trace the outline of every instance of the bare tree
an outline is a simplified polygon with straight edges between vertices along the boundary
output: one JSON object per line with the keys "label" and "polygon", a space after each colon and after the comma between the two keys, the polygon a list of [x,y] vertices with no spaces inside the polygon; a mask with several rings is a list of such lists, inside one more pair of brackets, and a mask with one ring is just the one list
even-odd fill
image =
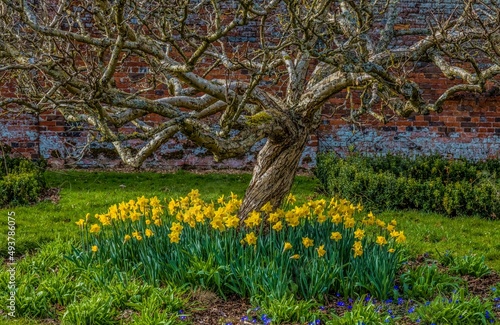
{"label": "bare tree", "polygon": [[[218,160],[245,154],[258,140],[267,139],[259,153],[251,181],[240,213],[242,217],[269,201],[276,207],[290,190],[301,154],[310,135],[320,124],[322,106],[335,95],[344,92],[358,104],[351,108],[350,120],[369,113],[383,121],[390,114],[406,115],[441,110],[445,101],[462,92],[482,93],[500,72],[500,7],[497,0],[474,0],[457,3],[456,11],[449,11],[444,19],[430,16],[424,28],[395,29],[401,4],[399,0],[114,0],[0,0],[0,71],[3,83],[15,79],[17,96],[0,99],[1,108],[21,107],[34,112],[57,108],[68,121],[84,121],[100,134],[101,140],[111,142],[125,163],[137,167],[161,145],[180,132],[197,144],[210,150]],[[432,64],[454,82],[433,103],[423,99],[422,90],[411,78],[411,71],[419,61]],[[123,132],[123,125],[135,125],[136,132]],[[146,118],[149,114],[161,115],[161,122]],[[164,89],[169,95],[155,96],[155,90]],[[141,67],[133,75],[126,70],[132,67]],[[135,151],[129,147],[132,142],[141,144]]]}

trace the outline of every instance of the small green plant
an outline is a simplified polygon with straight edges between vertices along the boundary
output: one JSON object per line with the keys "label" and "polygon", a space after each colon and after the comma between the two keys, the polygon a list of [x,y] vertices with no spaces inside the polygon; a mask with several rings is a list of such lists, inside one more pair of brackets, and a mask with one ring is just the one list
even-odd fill
{"label": "small green plant", "polygon": [[264,314],[266,319],[273,324],[290,323],[302,323],[314,321],[324,318],[324,316],[319,310],[319,304],[313,300],[298,300],[292,295],[288,295],[280,298],[276,298],[272,296],[260,297],[254,297],[252,300],[253,304],[260,306],[259,311],[261,320]]}
{"label": "small green plant", "polygon": [[440,272],[436,264],[424,265],[409,269],[400,276],[400,282],[401,282],[404,295],[414,299],[425,300],[431,299],[438,294],[445,294],[450,293],[459,289],[460,285],[463,281],[459,278],[453,277],[445,273]]}
{"label": "small green plant", "polygon": [[[128,306],[131,307],[139,313],[132,316],[133,324],[177,324],[181,319],[185,319],[187,318],[182,309],[187,303],[186,299],[181,298],[186,294],[181,290],[175,290],[169,287],[165,288],[151,288],[150,293],[146,296],[141,297],[140,301],[133,303],[129,303]],[[132,298],[137,299],[137,297],[133,297]]]}
{"label": "small green plant", "polygon": [[366,301],[363,297],[353,304],[351,310],[344,313],[343,317],[336,315],[332,315],[332,319],[326,322],[327,325],[361,325],[366,324],[381,325],[389,323],[392,323],[399,318],[393,317],[387,313],[381,313],[377,308],[377,306],[370,301]]}
{"label": "small green plant", "polygon": [[74,302],[68,306],[62,318],[62,324],[83,325],[90,324],[94,324],[98,325],[103,324],[116,324],[117,320],[116,318],[118,314],[116,309],[113,306],[113,298],[108,294],[102,293],[98,293],[90,296],[82,298],[82,300]]}
{"label": "small green plant", "polygon": [[491,273],[490,268],[485,264],[485,260],[484,256],[480,256],[473,254],[467,255],[460,257],[453,256],[453,255],[448,253],[441,257],[441,261],[444,265],[449,267],[450,273],[460,275],[471,275],[475,277],[482,277]]}
{"label": "small green plant", "polygon": [[465,290],[460,289],[449,298],[445,296],[439,296],[427,303],[419,306],[415,308],[414,313],[410,314],[410,318],[414,321],[418,321],[424,324],[462,324],[467,325],[486,324],[495,322],[495,318],[492,312],[492,306],[491,302],[483,301],[478,297],[467,297]]}

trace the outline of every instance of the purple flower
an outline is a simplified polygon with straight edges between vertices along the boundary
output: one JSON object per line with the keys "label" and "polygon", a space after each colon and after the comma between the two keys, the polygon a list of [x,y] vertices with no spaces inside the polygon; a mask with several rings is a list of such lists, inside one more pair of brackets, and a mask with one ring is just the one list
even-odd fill
{"label": "purple flower", "polygon": [[413,305],[408,311],[408,313],[413,313],[415,311],[415,307]]}
{"label": "purple flower", "polygon": [[265,314],[264,313],[261,317],[261,318],[264,323],[264,325],[266,325],[271,324],[269,323],[273,320],[270,318]]}
{"label": "purple flower", "polygon": [[248,316],[243,316],[241,319],[241,321],[248,321]]}
{"label": "purple flower", "polygon": [[398,306],[399,305],[403,304],[404,300],[403,298],[399,297],[397,301]]}
{"label": "purple flower", "polygon": [[342,301],[340,301],[335,304],[340,307],[344,307],[345,305],[346,304]]}

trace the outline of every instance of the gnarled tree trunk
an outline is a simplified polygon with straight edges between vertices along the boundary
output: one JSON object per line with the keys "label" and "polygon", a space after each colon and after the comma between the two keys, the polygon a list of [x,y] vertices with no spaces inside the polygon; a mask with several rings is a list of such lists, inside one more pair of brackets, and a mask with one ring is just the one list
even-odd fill
{"label": "gnarled tree trunk", "polygon": [[246,192],[239,214],[240,218],[244,219],[250,212],[254,210],[258,211],[262,206],[268,202],[272,204],[273,208],[279,207],[290,190],[298,168],[298,164],[309,136],[311,129],[300,127],[296,133],[288,138],[280,140],[269,138],[265,145],[258,155],[252,178]]}

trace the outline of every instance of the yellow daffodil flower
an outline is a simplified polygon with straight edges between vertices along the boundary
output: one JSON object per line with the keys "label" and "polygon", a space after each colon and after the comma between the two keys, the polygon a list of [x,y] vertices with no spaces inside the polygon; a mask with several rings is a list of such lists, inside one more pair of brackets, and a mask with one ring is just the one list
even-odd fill
{"label": "yellow daffodil flower", "polygon": [[385,237],[381,236],[377,236],[377,238],[376,243],[382,246],[387,244],[387,241]]}
{"label": "yellow daffodil flower", "polygon": [[332,222],[337,225],[338,224],[342,221],[342,219],[341,215],[337,213],[338,214],[333,215],[332,218]]}
{"label": "yellow daffodil flower", "polygon": [[153,231],[148,228],[148,229],[145,230],[145,234],[147,238],[148,236],[148,238],[154,235]]}
{"label": "yellow daffodil flower", "polygon": [[170,228],[168,229],[172,232],[178,232],[182,231],[183,227],[180,223],[176,222],[173,222]]}
{"label": "yellow daffodil flower", "polygon": [[220,231],[224,231],[225,229],[224,223],[223,222],[223,218],[221,217],[215,217],[210,223],[213,229],[219,230]]}
{"label": "yellow daffodil flower", "polygon": [[339,232],[332,232],[330,238],[333,240],[338,241],[342,239],[342,234]]}
{"label": "yellow daffodil flower", "polygon": [[93,245],[91,249],[93,251],[91,252],[95,252],[94,253],[98,251],[98,246],[94,245]]}
{"label": "yellow daffodil flower", "polygon": [[140,218],[140,213],[139,213],[135,211],[133,212],[131,212],[129,216],[130,216],[131,221],[133,221],[134,222],[139,220]]}
{"label": "yellow daffodil flower", "polygon": [[406,241],[406,237],[403,232],[404,231],[400,231],[399,234],[400,235],[396,238],[396,242],[399,243],[404,243]]}
{"label": "yellow daffodil flower", "polygon": [[83,228],[85,221],[84,219],[78,219],[80,220],[74,223],[81,228]]}
{"label": "yellow daffodil flower", "polygon": [[354,250],[354,257],[362,256],[363,252],[363,248],[361,242],[359,241],[355,241],[355,242],[352,249]]}
{"label": "yellow daffodil flower", "polygon": [[359,228],[354,232],[354,237],[357,239],[361,240],[363,239],[365,235],[365,231]]}
{"label": "yellow daffodil flower", "polygon": [[170,232],[172,233],[168,234],[169,240],[170,238],[170,243],[179,243],[180,239],[180,234],[177,232]]}
{"label": "yellow daffodil flower", "polygon": [[348,229],[349,228],[353,228],[355,224],[355,220],[356,219],[352,218],[349,217],[345,219],[344,224],[344,228]]}
{"label": "yellow daffodil flower", "polygon": [[246,235],[244,240],[245,240],[246,243],[250,245],[256,245],[257,239],[257,238],[254,232],[251,232]]}
{"label": "yellow daffodil flower", "polygon": [[244,220],[244,223],[248,226],[246,227],[259,226],[262,220],[262,219],[259,212],[255,211],[252,211],[247,218],[247,219]]}
{"label": "yellow daffodil flower", "polygon": [[284,252],[292,248],[293,247],[291,243],[289,242],[285,242],[284,246],[283,251]]}
{"label": "yellow daffodil flower", "polygon": [[394,232],[393,230],[390,234],[390,236],[394,238],[399,237],[400,233],[399,232],[394,230]]}
{"label": "yellow daffodil flower", "polygon": [[156,195],[155,197],[154,197],[149,200],[151,207],[159,207],[161,206],[160,201],[157,197]]}
{"label": "yellow daffodil flower", "polygon": [[272,226],[272,229],[276,231],[281,231],[283,227],[282,224],[281,220],[280,222],[279,220],[277,223]]}
{"label": "yellow daffodil flower", "polygon": [[321,258],[322,257],[326,254],[326,250],[324,249],[324,245],[319,246],[317,249],[316,248],[319,257]]}
{"label": "yellow daffodil flower", "polygon": [[173,215],[174,214],[176,209],[178,205],[176,201],[173,199],[172,198],[168,205],[168,210],[170,215]]}
{"label": "yellow daffodil flower", "polygon": [[283,212],[282,210],[278,212],[279,208],[276,212],[270,213],[268,218],[267,221],[272,224],[278,222]]}
{"label": "yellow daffodil flower", "polygon": [[232,216],[227,217],[225,221],[225,226],[228,228],[234,228],[238,227],[240,220],[236,215],[232,215]]}
{"label": "yellow daffodil flower", "polygon": [[295,254],[291,256],[290,259],[295,259],[296,260],[300,258],[300,255],[299,254]]}
{"label": "yellow daffodil flower", "polygon": [[268,213],[272,212],[273,208],[270,202],[268,202],[263,206],[261,207],[260,211],[265,212],[263,213]]}
{"label": "yellow daffodil flower", "polygon": [[303,237],[302,240],[303,245],[307,248],[313,246],[314,246],[314,240],[311,239],[307,237]]}
{"label": "yellow daffodil flower", "polygon": [[90,229],[90,233],[98,233],[100,230],[100,226],[96,224],[92,224],[94,225],[91,225]]}

